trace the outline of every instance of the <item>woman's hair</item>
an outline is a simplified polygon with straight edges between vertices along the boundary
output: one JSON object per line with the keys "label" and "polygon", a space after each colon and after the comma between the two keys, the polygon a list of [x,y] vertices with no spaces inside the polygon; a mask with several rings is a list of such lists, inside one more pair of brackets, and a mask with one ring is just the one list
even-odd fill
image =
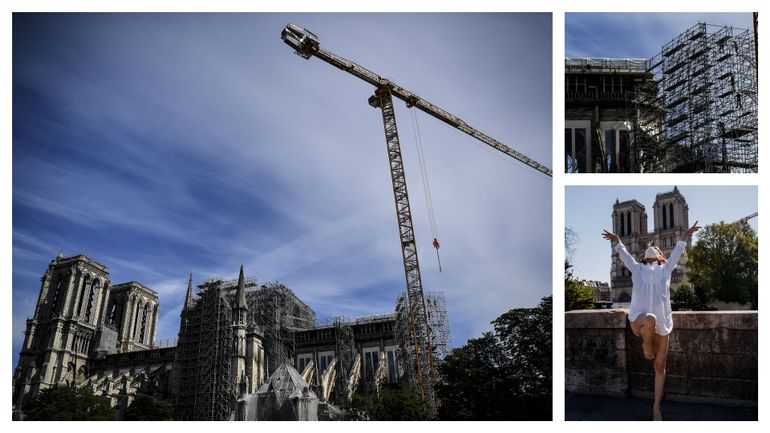
{"label": "woman's hair", "polygon": [[[660,248],[656,246],[652,246],[652,248],[656,250],[658,254],[658,258],[657,260],[660,265],[665,264],[667,261],[664,254],[660,249]],[[640,259],[641,261],[642,262],[646,263],[645,258],[645,253],[643,252]]]}

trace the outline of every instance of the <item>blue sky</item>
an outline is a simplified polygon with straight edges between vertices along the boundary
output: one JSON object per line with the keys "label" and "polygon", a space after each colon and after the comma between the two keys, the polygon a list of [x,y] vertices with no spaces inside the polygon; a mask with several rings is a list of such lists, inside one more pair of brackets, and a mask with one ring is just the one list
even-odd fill
{"label": "blue sky", "polygon": [[[609,282],[611,249],[610,242],[603,239],[601,235],[603,228],[612,231],[612,207],[616,199],[622,201],[635,199],[645,206],[648,217],[648,230],[652,233],[654,224],[652,210],[656,194],[674,190],[672,186],[567,186],[565,192],[565,226],[573,229],[577,234],[572,261],[576,278]],[[687,186],[677,185],[678,189],[684,197],[689,207],[689,222],[692,226],[697,221],[700,226],[721,222],[732,222],[758,211],[758,194],[756,186]],[[757,218],[753,218],[749,223],[753,230],[758,231]],[[692,240],[697,241],[697,232]],[[587,206],[588,202],[594,206]]]}
{"label": "blue sky", "polygon": [[661,47],[686,30],[699,22],[716,25],[729,25],[737,28],[748,29],[753,28],[752,13],[565,13],[565,47],[566,57],[606,57],[629,58],[650,58],[661,52]]}
{"label": "blue sky", "polygon": [[[16,360],[26,318],[33,313],[41,275],[60,249],[68,256],[83,253],[110,267],[113,284],[135,279],[159,292],[161,308],[158,338],[176,337],[179,313],[189,272],[196,282],[213,276],[236,277],[240,263],[262,282],[278,280],[292,287],[320,316],[359,315],[391,311],[404,280],[381,118],[366,102],[374,88],[318,60],[302,60],[280,41],[280,30],[291,21],[318,34],[323,46],[395,81],[536,160],[551,166],[551,15],[473,14],[362,15],[358,14],[117,14],[15,15],[13,25],[13,353]],[[438,273],[420,181],[410,116],[402,102],[396,106],[426,290],[445,291],[455,346],[491,327],[488,323],[510,308],[533,306],[551,291],[551,180],[422,114],[418,114],[442,249],[443,273]]]}

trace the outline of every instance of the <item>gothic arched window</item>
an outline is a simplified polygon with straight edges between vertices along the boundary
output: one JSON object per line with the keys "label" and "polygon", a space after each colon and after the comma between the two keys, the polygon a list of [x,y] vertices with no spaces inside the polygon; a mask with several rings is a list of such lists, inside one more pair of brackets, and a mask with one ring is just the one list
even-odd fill
{"label": "gothic arched window", "polygon": [[122,331],[125,310],[124,307],[124,303],[123,305],[124,300],[116,301],[121,303],[116,305],[116,328],[120,331]]}
{"label": "gothic arched window", "polygon": [[629,213],[628,211],[626,215],[627,221],[626,226],[628,230],[628,235],[632,234],[631,215],[630,211]]}
{"label": "gothic arched window", "polygon": [[666,207],[667,206],[663,205],[662,215],[663,225],[662,223],[662,228],[665,229],[667,228],[667,216]]}
{"label": "gothic arched window", "polygon": [[147,323],[148,311],[148,304],[145,304],[143,308],[142,317],[141,329],[139,339],[140,343],[144,343],[146,327]]}
{"label": "gothic arched window", "polygon": [[96,290],[99,288],[99,280],[95,278],[91,284],[87,306],[85,321],[90,321],[93,304]]}
{"label": "gothic arched window", "polygon": [[51,301],[50,316],[53,317],[56,313],[57,306],[63,282],[63,276],[58,274],[53,294]]}
{"label": "gothic arched window", "polygon": [[134,311],[133,328],[131,331],[131,337],[134,338],[136,337],[138,326],[139,328],[139,313],[138,300],[134,301],[136,302],[133,306]]}
{"label": "gothic arched window", "polygon": [[671,227],[674,227],[674,203],[670,203],[672,204],[668,205],[668,221],[670,225],[671,223]]}
{"label": "gothic arched window", "polygon": [[79,298],[76,310],[74,312],[74,316],[79,316],[82,310],[83,300],[85,296],[85,291],[88,286],[90,276],[86,275],[83,280],[82,287],[78,288],[77,295]]}
{"label": "gothic arched window", "polygon": [[110,304],[108,317],[107,322],[110,326],[115,324],[117,309],[117,303],[113,300]]}
{"label": "gothic arched window", "polygon": [[623,216],[623,213],[621,213],[620,216],[620,235],[621,237],[625,236],[625,224],[624,226],[625,220]]}

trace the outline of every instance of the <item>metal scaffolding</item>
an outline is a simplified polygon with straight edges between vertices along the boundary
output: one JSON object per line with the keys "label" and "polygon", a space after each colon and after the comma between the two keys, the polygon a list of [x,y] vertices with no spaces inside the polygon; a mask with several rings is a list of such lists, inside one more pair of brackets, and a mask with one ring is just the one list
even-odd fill
{"label": "metal scaffolding", "polygon": [[267,368],[268,374],[272,374],[279,366],[288,361],[292,361],[295,355],[294,335],[296,331],[312,329],[315,327],[316,315],[314,311],[297,297],[291,289],[282,284],[276,282],[261,286],[259,290],[247,292],[247,302],[249,306],[249,318],[264,331],[264,339],[263,346],[267,354]]}
{"label": "metal scaffolding", "polygon": [[[225,281],[220,278],[211,278],[198,285],[198,298],[182,312],[179,337],[174,365],[176,381],[174,396],[174,405],[180,420],[227,420],[231,414],[236,391],[232,378],[232,357],[235,353],[231,305],[234,305],[238,280]],[[248,320],[264,331],[264,342],[269,374],[294,356],[294,333],[298,330],[314,328],[315,322],[315,312],[298,298],[290,288],[278,283],[271,283],[256,290],[257,284],[255,277],[247,277],[244,282],[248,307]]]}
{"label": "metal scaffolding", "polygon": [[337,375],[337,380],[335,388],[335,397],[338,402],[343,402],[347,392],[346,390],[356,353],[356,348],[353,329],[350,320],[344,317],[336,317],[334,321],[335,343],[335,348],[338,360],[337,365],[338,372]]}
{"label": "metal scaffolding", "polygon": [[663,46],[661,52],[647,62],[652,80],[637,87],[632,108],[635,112],[634,144],[635,152],[639,157],[638,171],[671,172],[757,172],[757,77],[754,35],[752,31],[698,23]]}
{"label": "metal scaffolding", "polygon": [[[451,337],[444,295],[442,292],[426,292],[425,302],[428,328],[428,335],[430,335],[431,358],[429,362],[431,366],[436,366],[451,350]],[[406,378],[409,383],[419,391],[419,385],[417,371],[417,353],[412,343],[410,327],[412,323],[409,316],[409,305],[406,293],[401,293],[397,300],[395,310],[395,334],[399,349],[398,354],[400,367],[399,374]],[[432,398],[425,398],[430,413],[436,413],[437,403],[433,396],[433,384],[437,382],[436,367],[430,370],[430,386],[425,388],[426,394]]]}
{"label": "metal scaffolding", "polygon": [[431,332],[431,342],[433,349],[433,354],[437,360],[442,360],[448,355],[452,348],[451,337],[445,300],[444,292],[428,292],[426,295],[426,306],[428,314],[428,321]]}
{"label": "metal scaffolding", "polygon": [[[334,388],[336,401],[340,402],[349,396],[354,371],[357,355],[360,362],[356,332],[362,331],[365,339],[371,332],[367,327],[380,323],[392,323],[374,337],[381,338],[392,331],[398,346],[396,372],[420,392],[409,312],[406,293],[402,293],[397,302],[395,313],[366,316],[353,319],[342,317],[318,321],[314,311],[298,298],[292,290],[278,282],[257,286],[256,278],[250,277],[245,279],[248,322],[260,328],[264,337],[263,344],[266,354],[266,369],[269,375],[286,362],[293,363],[297,348],[295,336],[302,331],[330,328],[330,336],[335,347],[337,374]],[[227,420],[232,413],[237,384],[233,383],[232,359],[234,355],[232,309],[236,297],[237,280],[227,281],[214,277],[198,285],[197,299],[191,299],[183,311],[174,364],[175,383],[173,393],[174,405],[180,420]],[[426,298],[426,310],[430,345],[434,348],[430,363],[436,365],[452,347],[443,293],[428,292]],[[432,385],[436,380],[434,375],[424,391],[429,396],[433,395]],[[434,406],[428,408],[434,413],[436,408],[431,397],[425,400]],[[364,327],[356,331],[355,326]]]}
{"label": "metal scaffolding", "polygon": [[231,370],[231,364],[233,331],[231,320],[231,308],[220,281],[209,281],[200,285],[197,302],[183,311],[177,348],[174,364],[177,389],[174,395],[174,404],[178,420],[228,420],[232,410],[231,405],[234,393]]}

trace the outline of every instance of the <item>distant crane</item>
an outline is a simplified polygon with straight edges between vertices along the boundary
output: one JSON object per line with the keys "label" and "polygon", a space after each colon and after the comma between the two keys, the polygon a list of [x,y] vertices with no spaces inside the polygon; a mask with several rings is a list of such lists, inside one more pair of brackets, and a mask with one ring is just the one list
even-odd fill
{"label": "distant crane", "polygon": [[752,213],[752,214],[742,218],[734,222],[735,223],[740,223],[747,224],[749,220],[754,219],[752,218],[758,217],[758,212],[757,212]]}
{"label": "distant crane", "polygon": [[[362,79],[376,88],[374,95],[369,98],[369,105],[381,110],[391,173],[406,281],[407,307],[410,331],[411,347],[416,377],[410,379],[416,383],[421,398],[427,403],[430,410],[435,412],[435,400],[432,392],[436,376],[423,289],[404,169],[393,104],[393,96],[405,102],[408,108],[414,107],[471,136],[497,150],[550,177],[553,171],[545,166],[472,127],[459,118],[387,79],[349,60],[321,48],[319,38],[310,31],[289,23],[281,32],[281,39],[295,50],[296,54],[307,60],[314,56],[335,67]],[[434,247],[438,249],[438,240],[434,238]]]}

